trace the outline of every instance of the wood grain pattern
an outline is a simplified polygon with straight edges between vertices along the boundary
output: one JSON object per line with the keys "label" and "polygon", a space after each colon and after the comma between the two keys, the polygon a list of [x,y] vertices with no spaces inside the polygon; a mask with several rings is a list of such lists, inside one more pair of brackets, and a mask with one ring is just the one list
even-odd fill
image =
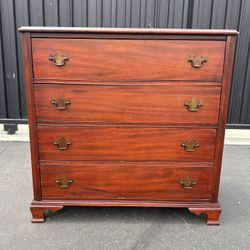
{"label": "wood grain pattern", "polygon": [[130,86],[128,85],[135,86],[149,86],[153,85],[164,86],[169,86],[174,84],[177,85],[186,85],[190,84],[195,87],[196,86],[201,86],[199,85],[206,86],[217,86],[221,87],[222,86],[222,82],[218,82],[200,81],[182,81],[178,80],[158,81],[128,81],[107,81],[109,82],[102,81],[86,82],[82,80],[75,80],[69,79],[65,80],[61,79],[33,79],[33,83],[36,84],[46,84],[67,85],[71,85],[69,84],[76,85],[86,85],[93,86],[97,85],[97,86],[101,85],[108,86]]}
{"label": "wood grain pattern", "polygon": [[110,167],[118,167],[116,168],[123,167],[125,163],[127,167],[128,166],[132,166],[136,168],[137,166],[141,166],[143,163],[143,166],[148,167],[160,166],[165,167],[173,167],[171,168],[178,167],[183,168],[192,166],[193,167],[199,167],[197,168],[208,167],[213,168],[213,162],[192,162],[178,161],[158,162],[133,162],[113,161],[76,161],[68,160],[70,161],[60,160],[54,160],[52,161],[41,161],[40,163],[40,167],[47,166],[68,166],[68,167],[72,166],[79,167],[83,167],[87,166],[88,167],[94,167],[98,165]]}
{"label": "wood grain pattern", "polygon": [[213,174],[213,202],[217,202],[218,200],[219,187],[221,170],[222,160],[224,145],[225,127],[226,129],[227,114],[230,90],[232,74],[232,71],[234,59],[234,55],[236,39],[235,37],[228,37],[227,40],[226,48],[225,63],[225,67],[223,75],[223,83],[222,90],[220,107],[219,116],[220,117],[218,127],[218,131],[216,141],[214,160],[215,166]]}
{"label": "wood grain pattern", "polygon": [[[186,125],[190,124],[197,125],[216,125],[218,121],[218,114],[221,88],[213,86],[172,85],[168,86],[160,86],[156,85],[146,86],[104,86],[80,85],[82,86],[69,85],[35,84],[36,107],[37,119],[38,123],[76,123],[80,122],[109,123],[133,123],[164,124]],[[190,100],[193,96],[204,103],[204,106],[200,108],[198,112],[190,112],[184,105],[185,100]],[[60,98],[65,99],[69,99],[71,103],[63,110],[56,109],[55,105],[51,105],[51,100]]]}
{"label": "wood grain pattern", "polygon": [[[31,207],[34,222],[44,222],[44,210],[56,211],[66,206],[128,206],[159,207],[185,207],[197,215],[203,213],[207,214],[207,224],[218,224],[221,211],[218,201],[218,195],[226,116],[233,59],[236,31],[205,30],[151,29],[104,29],[23,27],[20,31],[25,32],[23,36],[24,47],[25,76],[27,84],[27,93],[31,147],[34,196]],[[194,96],[205,104],[198,112],[189,112],[182,102]],[[59,51],[70,58],[63,67],[54,66],[47,58]],[[195,55],[208,56],[208,61],[200,68],[193,68],[186,58]],[[57,110],[51,103],[51,99],[70,98],[71,104],[64,110]],[[181,145],[184,141],[191,138],[200,144],[193,152],[187,152]],[[59,187],[55,180],[67,176],[74,181],[66,188]],[[191,189],[185,189],[179,180],[189,178],[196,182]],[[61,137],[66,137],[65,145],[61,145],[62,151],[53,142]]]}
{"label": "wood grain pattern", "polygon": [[[181,198],[196,199],[210,199],[211,175],[212,169],[209,167],[192,167],[192,163],[187,163],[189,167],[181,168],[177,166],[173,167],[166,165],[165,166],[154,164],[150,167],[142,164],[134,166],[132,164],[120,166],[103,166],[98,163],[95,167],[91,166],[44,166],[41,169],[41,173],[43,196],[44,199],[62,199],[124,199],[177,199]],[[182,179],[187,177],[196,180],[197,184],[190,189],[186,189],[178,182]],[[69,176],[74,182],[66,188],[60,187],[55,181],[64,176]]]}
{"label": "wood grain pattern", "polygon": [[[38,132],[40,160],[90,160],[143,161],[173,161],[181,159],[184,161],[213,161],[216,130],[212,129],[190,129],[162,128],[141,128],[135,127],[131,128],[115,127],[107,127],[103,126],[97,127],[85,127],[73,126],[69,127],[63,126],[38,126]],[[180,144],[185,140],[191,138],[198,141],[200,145],[194,152],[186,152]],[[64,137],[72,142],[68,150],[59,150],[53,143],[57,138]]]}
{"label": "wood grain pattern", "polygon": [[96,206],[103,207],[101,206],[120,207],[157,207],[188,208],[218,208],[220,203],[213,203],[208,200],[201,200],[197,199],[193,200],[189,199],[171,200],[146,200],[124,199],[81,199],[68,200],[66,199],[44,199],[41,201],[37,201],[33,200],[31,204],[35,207],[42,206],[46,207],[57,206]]}
{"label": "wood grain pattern", "polygon": [[30,145],[31,159],[32,169],[33,191],[35,200],[41,200],[41,194],[40,175],[38,157],[39,159],[38,153],[39,155],[37,144],[36,118],[35,102],[35,98],[34,87],[32,80],[33,76],[32,69],[32,56],[30,34],[28,33],[23,33],[22,37],[24,57],[23,56],[24,66],[24,75],[26,84],[27,104],[27,108],[28,114]]}
{"label": "wood grain pattern", "polygon": [[[54,39],[32,38],[32,44],[34,67],[34,77],[46,79],[80,79],[86,81],[110,81],[114,80],[131,81],[141,81],[145,80],[149,81],[160,80],[193,80],[216,81],[221,81],[222,77],[225,41],[188,41],[180,40],[176,41],[148,40],[116,40],[94,39]],[[208,56],[208,62],[200,69],[194,68],[187,61],[188,56],[193,56],[198,54],[204,56]],[[54,66],[48,59],[49,56],[57,53],[59,51],[70,58],[63,67]]]}
{"label": "wood grain pattern", "polygon": [[188,208],[190,212],[191,212],[197,215],[198,217],[201,214],[206,214],[207,218],[207,220],[206,218],[207,225],[218,225],[220,224],[219,219],[221,213],[221,209],[219,205],[217,206],[219,207],[210,208],[212,207],[196,207],[198,208],[192,207]]}
{"label": "wood grain pattern", "polygon": [[152,37],[152,34],[141,34],[139,35],[135,33],[128,34],[122,33],[99,33],[101,34],[93,33],[59,33],[61,32],[54,33],[39,32],[35,33],[32,33],[31,36],[33,38],[63,38],[74,39],[72,38],[81,39],[107,39],[114,40],[118,39],[123,40],[196,40],[217,41],[226,41],[227,36],[223,34],[219,35],[214,34],[213,36],[204,35],[198,34],[192,35],[174,34],[176,35],[162,34],[154,34]]}
{"label": "wood grain pattern", "polygon": [[64,207],[61,205],[50,206],[38,205],[33,205],[31,204],[30,210],[32,214],[32,218],[31,222],[34,223],[43,223],[45,220],[45,211],[48,211],[55,212],[62,209]]}

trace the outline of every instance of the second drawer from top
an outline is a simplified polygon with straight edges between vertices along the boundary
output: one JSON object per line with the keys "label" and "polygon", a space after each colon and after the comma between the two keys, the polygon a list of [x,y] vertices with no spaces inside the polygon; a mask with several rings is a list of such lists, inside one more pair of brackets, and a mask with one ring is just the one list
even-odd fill
{"label": "second drawer from top", "polygon": [[217,125],[218,119],[221,87],[217,86],[168,85],[146,85],[134,86],[128,85],[116,86],[94,85],[67,85],[45,84],[35,84],[36,111],[38,123],[109,123],[138,124],[142,123],[147,124],[178,125]]}

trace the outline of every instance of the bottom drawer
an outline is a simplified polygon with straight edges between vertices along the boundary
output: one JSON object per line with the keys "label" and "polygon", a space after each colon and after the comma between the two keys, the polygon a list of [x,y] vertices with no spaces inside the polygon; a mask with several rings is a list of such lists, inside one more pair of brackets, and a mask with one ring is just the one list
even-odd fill
{"label": "bottom drawer", "polygon": [[96,163],[83,164],[73,163],[69,165],[45,165],[41,166],[41,177],[42,193],[43,199],[146,199],[150,200],[185,199],[205,199],[207,200],[211,198],[211,184],[212,168],[210,164],[192,163],[129,163]]}

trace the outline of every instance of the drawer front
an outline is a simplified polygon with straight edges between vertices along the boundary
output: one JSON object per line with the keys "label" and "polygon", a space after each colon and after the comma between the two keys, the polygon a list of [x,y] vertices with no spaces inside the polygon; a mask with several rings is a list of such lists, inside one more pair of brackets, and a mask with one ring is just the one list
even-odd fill
{"label": "drawer front", "polygon": [[93,39],[60,39],[32,38],[32,43],[34,74],[34,77],[38,79],[65,79],[89,81],[123,81],[178,80],[194,80],[221,81],[223,68],[225,41],[218,41],[156,40],[127,40]]}
{"label": "drawer front", "polygon": [[161,86],[111,86],[69,85],[35,84],[36,108],[37,119],[38,123],[48,122],[57,123],[91,122],[108,123],[129,123],[172,124],[217,124],[221,88],[214,86],[181,86],[177,85]]}
{"label": "drawer front", "polygon": [[187,163],[185,167],[172,166],[171,163],[163,165],[151,164],[150,166],[142,164],[122,164],[120,167],[113,164],[99,164],[94,165],[76,166],[65,166],[61,165],[53,166],[41,166],[41,175],[42,195],[44,199],[124,199],[149,199],[153,200],[168,199],[210,199],[210,196],[212,168],[208,167],[198,167],[193,164]]}
{"label": "drawer front", "polygon": [[82,127],[73,126],[69,127],[55,126],[38,126],[38,136],[40,160],[83,160],[90,161],[94,160],[135,161],[169,161],[173,160],[194,161],[213,161],[215,141],[216,129],[181,129],[154,127],[150,128],[140,127],[100,127],[96,126]]}

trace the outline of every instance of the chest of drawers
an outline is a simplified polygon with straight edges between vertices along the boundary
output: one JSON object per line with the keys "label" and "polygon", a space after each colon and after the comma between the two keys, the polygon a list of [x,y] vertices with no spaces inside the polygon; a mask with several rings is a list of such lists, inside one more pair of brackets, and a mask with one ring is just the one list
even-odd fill
{"label": "chest of drawers", "polygon": [[204,212],[207,216],[207,224],[218,224],[221,211],[218,201],[218,195],[225,127],[233,61],[236,31],[230,30],[129,29],[61,28],[22,27],[24,61],[30,134],[34,199],[31,204],[32,222],[43,222],[45,210],[57,211],[66,206],[132,206],[155,207],[183,207],[198,215]]}

